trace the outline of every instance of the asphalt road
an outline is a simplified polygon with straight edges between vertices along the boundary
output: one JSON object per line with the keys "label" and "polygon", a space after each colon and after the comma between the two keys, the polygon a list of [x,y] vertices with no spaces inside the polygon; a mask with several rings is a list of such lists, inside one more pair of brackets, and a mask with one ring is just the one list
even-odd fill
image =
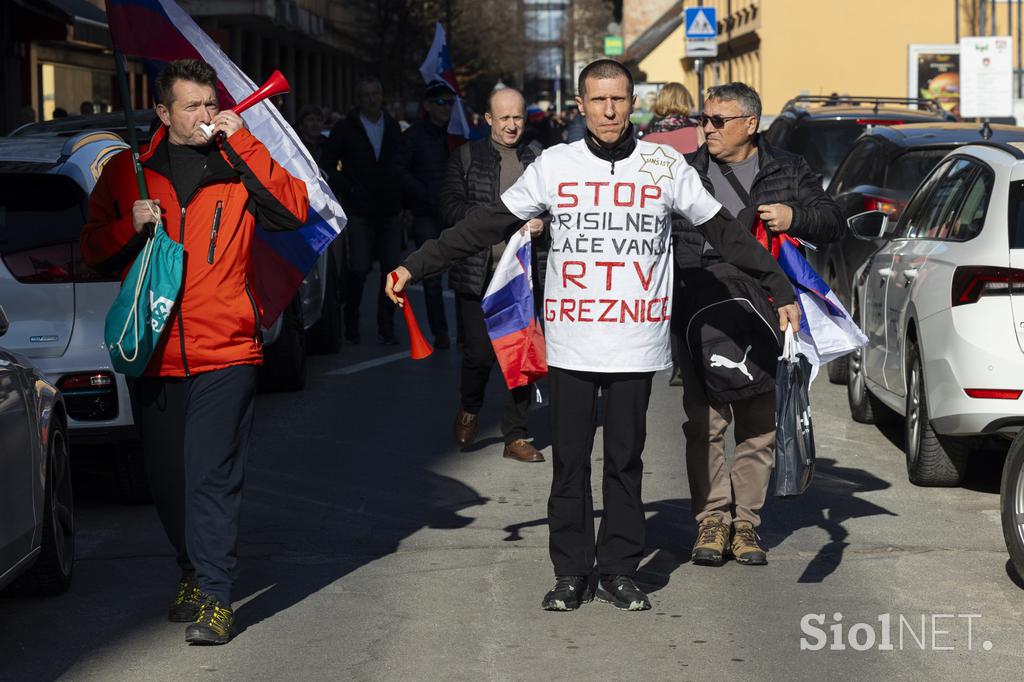
{"label": "asphalt road", "polygon": [[[195,648],[183,644],[183,625],[166,623],[165,610],[177,584],[176,566],[152,507],[120,506],[111,479],[83,455],[76,468],[78,543],[75,581],[68,595],[49,599],[0,598],[0,680],[232,680],[847,679],[1020,679],[1020,652],[1024,639],[1024,592],[1009,570],[998,522],[999,456],[980,453],[965,488],[921,489],[908,483],[897,431],[884,431],[849,420],[844,390],[819,378],[812,393],[819,462],[813,488],[799,500],[769,500],[761,535],[770,548],[768,567],[699,567],[688,561],[695,532],[682,454],[681,389],[669,387],[667,374],[657,376],[649,415],[644,494],[648,515],[648,552],[638,579],[651,593],[652,611],[628,614],[596,601],[573,613],[545,613],[539,604],[551,581],[545,518],[551,464],[523,464],[501,458],[500,391],[494,390],[482,414],[480,440],[463,452],[452,446],[451,424],[457,404],[458,350],[440,351],[420,363],[395,356],[400,349],[365,343],[334,356],[311,358],[309,384],[303,393],[259,396],[254,453],[248,467],[235,606],[240,634],[224,648]],[[531,414],[536,443],[550,457],[548,411],[543,405]],[[368,322],[362,336],[375,337]]]}

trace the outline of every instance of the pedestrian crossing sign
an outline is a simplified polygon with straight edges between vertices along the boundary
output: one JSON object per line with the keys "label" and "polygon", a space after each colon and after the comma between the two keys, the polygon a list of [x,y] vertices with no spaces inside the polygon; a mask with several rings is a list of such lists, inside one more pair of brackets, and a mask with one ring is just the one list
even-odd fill
{"label": "pedestrian crossing sign", "polygon": [[699,6],[697,7],[687,7],[684,9],[685,29],[685,37],[688,39],[699,38],[717,38],[717,12],[715,7],[707,7]]}

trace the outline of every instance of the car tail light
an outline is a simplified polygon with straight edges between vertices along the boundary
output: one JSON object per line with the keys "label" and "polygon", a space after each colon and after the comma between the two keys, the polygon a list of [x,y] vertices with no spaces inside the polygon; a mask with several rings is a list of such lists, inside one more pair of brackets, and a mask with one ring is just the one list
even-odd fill
{"label": "car tail light", "polygon": [[63,391],[106,389],[114,386],[114,378],[112,374],[108,372],[100,372],[96,373],[90,373],[67,375],[61,378],[58,382],[58,388]]}
{"label": "car tail light", "polygon": [[58,380],[57,385],[64,395],[65,405],[70,417],[79,421],[88,421],[109,420],[117,417],[118,409],[117,393],[114,375],[109,372],[92,372],[67,375]]}
{"label": "car tail light", "polygon": [[860,125],[900,125],[905,123],[905,120],[894,119],[872,118],[856,118],[856,123]]}
{"label": "car tail light", "polygon": [[23,283],[63,283],[80,282],[119,281],[118,275],[98,271],[88,267],[82,258],[78,241],[48,245],[26,250],[4,254],[3,260],[15,279]]}
{"label": "car tail light", "polygon": [[874,195],[863,194],[863,211],[879,211],[891,217],[900,211],[901,206],[901,202]]}
{"label": "car tail light", "polygon": [[969,397],[983,399],[996,399],[1017,400],[1022,393],[1022,390],[1016,389],[964,389],[966,393]]}
{"label": "car tail light", "polygon": [[975,303],[983,296],[992,295],[1006,295],[1012,293],[1019,293],[1024,294],[1024,270],[1008,268],[985,266],[966,266],[956,268],[952,279],[951,306]]}

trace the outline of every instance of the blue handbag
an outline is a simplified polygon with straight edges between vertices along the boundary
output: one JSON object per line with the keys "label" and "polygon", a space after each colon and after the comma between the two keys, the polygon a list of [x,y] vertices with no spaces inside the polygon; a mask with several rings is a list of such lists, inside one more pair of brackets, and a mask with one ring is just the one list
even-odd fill
{"label": "blue handbag", "polygon": [[184,249],[182,245],[171,239],[159,223],[130,269],[105,319],[104,337],[115,371],[137,378],[143,374],[166,327],[180,291],[182,282]]}

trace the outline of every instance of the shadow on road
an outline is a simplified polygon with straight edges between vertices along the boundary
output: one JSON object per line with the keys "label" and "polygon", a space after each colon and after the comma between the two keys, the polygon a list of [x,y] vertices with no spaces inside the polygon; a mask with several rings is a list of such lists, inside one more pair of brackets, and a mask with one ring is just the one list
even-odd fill
{"label": "shadow on road", "polygon": [[[423,528],[459,529],[473,522],[472,509],[489,502],[471,487],[431,470],[444,458],[457,455],[449,429],[439,428],[454,416],[457,374],[453,351],[416,363],[406,360],[388,370],[328,376],[338,359],[310,358],[310,379],[303,393],[259,396],[253,455],[248,461],[239,547],[240,573],[234,596],[239,634],[287,609],[357,569],[395,552],[403,541]],[[183,646],[184,625],[167,624],[165,615],[178,579],[172,553],[152,507],[119,506],[113,482],[90,470],[76,472],[80,542],[75,582],[67,595],[46,600],[0,599],[0,680],[49,680],[60,676],[90,657],[112,657],[141,633],[155,630],[173,646]],[[402,409],[388,410],[387,396],[400,391]],[[493,429],[494,419],[482,419],[481,429]]]}
{"label": "shadow on road", "polygon": [[791,499],[769,498],[762,515],[763,523],[759,533],[768,549],[777,546],[793,533],[804,528],[819,527],[828,533],[829,541],[821,547],[806,567],[797,582],[806,583],[821,583],[839,567],[848,544],[849,532],[843,524],[848,520],[878,515],[897,516],[896,514],[856,495],[890,488],[891,484],[862,469],[837,466],[834,459],[820,458],[816,460],[814,480],[804,495]]}

